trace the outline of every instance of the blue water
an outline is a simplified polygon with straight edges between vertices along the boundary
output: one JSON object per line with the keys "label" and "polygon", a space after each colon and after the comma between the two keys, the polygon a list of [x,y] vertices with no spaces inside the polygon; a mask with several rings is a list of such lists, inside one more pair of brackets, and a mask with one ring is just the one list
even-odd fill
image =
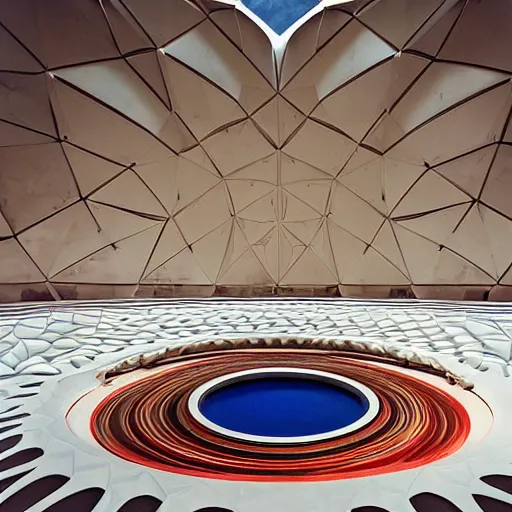
{"label": "blue water", "polygon": [[316,5],[318,4],[318,0],[242,0],[242,3],[247,7],[261,19],[278,34],[282,34],[288,28]]}
{"label": "blue water", "polygon": [[363,416],[367,411],[367,404],[351,393],[339,387],[318,381],[296,378],[266,378],[264,379],[242,381],[219,389],[206,396],[200,406],[201,413],[211,421],[222,427],[239,432],[254,435],[280,437],[305,436],[328,432],[351,424]]}

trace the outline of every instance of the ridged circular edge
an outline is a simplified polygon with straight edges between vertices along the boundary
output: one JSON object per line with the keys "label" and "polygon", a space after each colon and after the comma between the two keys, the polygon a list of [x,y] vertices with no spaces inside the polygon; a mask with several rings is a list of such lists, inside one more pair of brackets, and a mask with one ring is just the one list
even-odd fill
{"label": "ridged circular edge", "polygon": [[[368,424],[376,417],[380,409],[380,403],[376,394],[366,386],[352,379],[322,371],[299,368],[281,367],[270,367],[243,371],[227,374],[213,379],[199,386],[189,397],[188,406],[190,412],[194,419],[205,427],[219,434],[236,439],[251,442],[267,444],[303,444],[316,442],[343,436],[356,431]],[[262,436],[243,433],[225,428],[213,422],[203,415],[200,409],[201,402],[205,399],[207,395],[219,389],[234,383],[263,378],[274,378],[277,377],[296,377],[328,383],[347,390],[366,402],[368,408],[366,413],[357,421],[345,427],[319,434],[303,436],[280,437]]]}

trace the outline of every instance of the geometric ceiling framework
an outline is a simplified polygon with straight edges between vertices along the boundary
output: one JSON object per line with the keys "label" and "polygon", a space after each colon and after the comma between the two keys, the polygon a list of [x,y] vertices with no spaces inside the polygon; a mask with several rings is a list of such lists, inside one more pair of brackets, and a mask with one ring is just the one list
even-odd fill
{"label": "geometric ceiling framework", "polygon": [[213,0],[53,0],[51,8],[36,0],[18,0],[15,10],[8,1],[0,5],[0,250],[0,287],[42,285],[58,299],[69,285],[151,286],[254,287],[480,286],[486,288],[512,286],[512,31],[512,0],[359,0],[333,5],[322,3],[279,37],[244,7]]}

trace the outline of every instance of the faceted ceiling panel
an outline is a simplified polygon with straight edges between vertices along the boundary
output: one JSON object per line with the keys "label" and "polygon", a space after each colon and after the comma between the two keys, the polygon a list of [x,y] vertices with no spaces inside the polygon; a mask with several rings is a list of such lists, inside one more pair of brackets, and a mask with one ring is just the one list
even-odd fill
{"label": "faceted ceiling panel", "polygon": [[294,21],[276,6],[211,0],[54,0],[49,7],[36,0],[0,4],[0,261],[0,284],[39,284],[58,296],[59,286],[75,285],[299,287],[448,285],[481,286],[512,285],[512,81],[512,0],[358,0],[297,6],[294,14],[314,8],[288,31],[278,16]]}

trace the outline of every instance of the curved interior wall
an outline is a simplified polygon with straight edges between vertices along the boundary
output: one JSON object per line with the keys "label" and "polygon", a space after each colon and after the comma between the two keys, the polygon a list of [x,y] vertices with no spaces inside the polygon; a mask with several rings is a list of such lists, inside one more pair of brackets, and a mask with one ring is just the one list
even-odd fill
{"label": "curved interior wall", "polygon": [[59,298],[300,294],[488,299],[510,298],[512,251],[512,163],[511,90],[512,2],[508,0],[361,0],[320,4],[279,37],[242,4],[232,5],[214,0],[54,0],[50,6],[34,0],[0,4],[0,300]]}

